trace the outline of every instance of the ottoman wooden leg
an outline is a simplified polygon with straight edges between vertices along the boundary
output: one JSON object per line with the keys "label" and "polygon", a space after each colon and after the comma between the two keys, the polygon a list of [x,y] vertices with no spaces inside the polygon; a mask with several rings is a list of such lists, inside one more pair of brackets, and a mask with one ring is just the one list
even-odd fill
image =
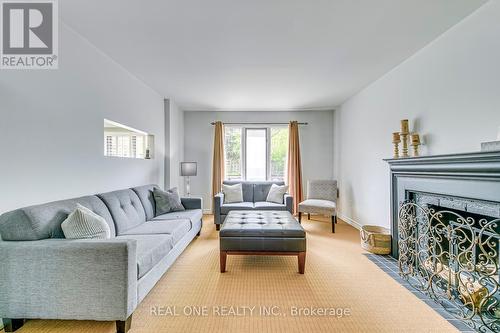
{"label": "ottoman wooden leg", "polygon": [[308,218],[310,221],[311,216],[309,212],[308,214]]}
{"label": "ottoman wooden leg", "polygon": [[301,223],[302,214],[300,211],[298,214],[298,222]]}
{"label": "ottoman wooden leg", "polygon": [[24,325],[25,321],[24,319],[17,319],[3,318],[3,320],[4,328],[5,332],[14,332],[20,328]]}
{"label": "ottoman wooden leg", "polygon": [[220,251],[220,272],[223,273],[226,271],[226,266],[227,252],[225,251]]}
{"label": "ottoman wooden leg", "polygon": [[303,252],[299,252],[298,255],[298,266],[299,272],[300,274],[304,274],[305,268],[306,253],[305,251]]}
{"label": "ottoman wooden leg", "polygon": [[336,216],[332,216],[331,218],[332,222],[332,233],[335,233],[335,226],[336,220]]}
{"label": "ottoman wooden leg", "polygon": [[220,225],[218,224],[216,224],[216,231],[219,231],[220,229]]}
{"label": "ottoman wooden leg", "polygon": [[127,321],[116,321],[116,329],[117,333],[126,333],[130,330],[132,321],[132,314],[125,320]]}

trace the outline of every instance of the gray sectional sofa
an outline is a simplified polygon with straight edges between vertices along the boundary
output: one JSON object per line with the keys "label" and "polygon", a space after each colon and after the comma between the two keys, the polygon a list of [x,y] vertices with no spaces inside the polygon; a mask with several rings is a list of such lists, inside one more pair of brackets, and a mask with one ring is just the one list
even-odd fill
{"label": "gray sectional sofa", "polygon": [[[0,314],[7,331],[16,330],[28,318],[116,321],[118,333],[130,329],[132,313],[176,259],[201,230],[202,222],[201,200],[194,198],[181,198],[185,211],[169,213],[155,217],[155,203],[152,192],[155,184],[23,208],[0,215]],[[65,239],[60,225],[78,203],[90,209],[105,219],[111,230],[112,238],[107,240],[73,240]]]}
{"label": "gray sectional sofa", "polygon": [[214,221],[217,230],[220,230],[220,226],[224,221],[228,213],[233,210],[287,210],[291,213],[293,213],[293,198],[290,194],[285,194],[283,204],[279,204],[265,201],[272,185],[273,184],[284,185],[284,181],[270,181],[262,182],[240,181],[224,181],[223,184],[232,185],[242,183],[243,202],[235,203],[224,203],[224,193],[219,193],[214,196]]}

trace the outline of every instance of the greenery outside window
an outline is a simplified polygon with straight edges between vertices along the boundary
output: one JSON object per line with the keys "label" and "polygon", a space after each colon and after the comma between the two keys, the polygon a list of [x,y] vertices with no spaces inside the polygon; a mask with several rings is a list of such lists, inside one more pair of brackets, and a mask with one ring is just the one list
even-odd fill
{"label": "greenery outside window", "polygon": [[286,126],[261,127],[248,125],[242,126],[226,125],[224,134],[225,156],[225,180],[242,180],[261,181],[270,180],[283,181],[286,177],[286,167],[288,144],[288,130]]}

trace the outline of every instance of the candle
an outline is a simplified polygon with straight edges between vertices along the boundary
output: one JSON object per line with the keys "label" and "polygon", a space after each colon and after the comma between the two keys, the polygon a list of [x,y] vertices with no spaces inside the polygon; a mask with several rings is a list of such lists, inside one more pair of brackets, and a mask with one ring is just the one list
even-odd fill
{"label": "candle", "polygon": [[403,119],[405,120],[401,120],[401,133],[405,134],[409,133],[409,126],[408,119]]}
{"label": "candle", "polygon": [[402,140],[400,140],[400,136],[399,132],[394,132],[393,135],[393,143],[398,143]]}
{"label": "candle", "polygon": [[420,144],[420,140],[419,135],[418,133],[415,133],[411,135],[412,144]]}

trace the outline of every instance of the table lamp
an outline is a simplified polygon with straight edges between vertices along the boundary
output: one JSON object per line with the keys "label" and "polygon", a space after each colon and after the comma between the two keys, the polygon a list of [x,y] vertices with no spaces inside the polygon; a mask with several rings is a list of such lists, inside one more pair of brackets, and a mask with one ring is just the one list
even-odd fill
{"label": "table lamp", "polygon": [[190,176],[196,176],[197,174],[197,162],[182,162],[180,163],[181,171],[181,176],[183,176],[187,177],[186,186],[186,193],[189,198],[190,196]]}

